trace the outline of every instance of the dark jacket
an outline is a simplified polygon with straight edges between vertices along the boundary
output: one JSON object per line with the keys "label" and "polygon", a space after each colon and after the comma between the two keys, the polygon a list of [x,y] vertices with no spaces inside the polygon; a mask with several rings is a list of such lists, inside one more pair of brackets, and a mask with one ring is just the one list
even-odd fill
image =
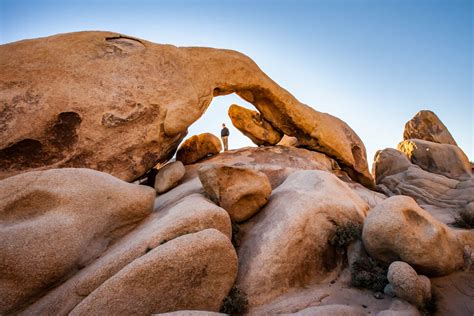
{"label": "dark jacket", "polygon": [[229,136],[229,131],[227,127],[224,127],[221,131],[221,137],[225,136]]}

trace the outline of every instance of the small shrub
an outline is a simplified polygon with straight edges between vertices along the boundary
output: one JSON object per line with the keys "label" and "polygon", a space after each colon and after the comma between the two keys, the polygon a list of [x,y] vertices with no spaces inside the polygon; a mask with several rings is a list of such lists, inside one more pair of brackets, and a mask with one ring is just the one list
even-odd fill
{"label": "small shrub", "polygon": [[387,276],[388,268],[384,265],[376,260],[370,257],[366,257],[366,258],[358,260],[353,263],[351,267],[351,282],[353,286],[358,287],[370,289],[374,291],[383,291],[384,287],[388,284]]}
{"label": "small shrub", "polygon": [[337,226],[335,231],[333,235],[329,238],[329,243],[333,246],[340,248],[346,247],[348,244],[357,239],[360,239],[361,235],[361,229],[360,225],[350,222],[343,226]]}
{"label": "small shrub", "polygon": [[467,209],[462,209],[456,217],[455,215],[455,219],[452,225],[461,228],[465,228],[469,229],[474,228],[474,211]]}
{"label": "small shrub", "polygon": [[245,292],[239,289],[235,284],[231,289],[228,295],[224,300],[219,312],[231,315],[240,315],[246,313],[248,308],[248,300]]}

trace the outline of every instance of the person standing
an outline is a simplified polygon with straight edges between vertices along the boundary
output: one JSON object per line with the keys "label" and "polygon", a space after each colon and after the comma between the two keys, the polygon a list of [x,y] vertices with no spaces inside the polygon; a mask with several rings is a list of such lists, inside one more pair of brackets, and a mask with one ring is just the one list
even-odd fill
{"label": "person standing", "polygon": [[223,127],[221,131],[221,137],[224,147],[224,151],[227,151],[228,149],[228,144],[229,130],[223,122],[222,127]]}

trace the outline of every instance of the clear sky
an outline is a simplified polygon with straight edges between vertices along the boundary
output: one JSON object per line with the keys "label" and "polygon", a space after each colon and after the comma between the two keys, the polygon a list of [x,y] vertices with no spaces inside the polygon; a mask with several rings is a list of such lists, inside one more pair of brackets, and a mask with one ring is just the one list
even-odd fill
{"label": "clear sky", "polygon": [[[0,0],[0,43],[81,30],[105,30],[118,32],[159,43],[168,43],[180,46],[205,46],[238,50],[253,58],[268,75],[300,100],[316,109],[339,117],[349,124],[366,144],[370,164],[376,150],[396,146],[402,138],[404,124],[421,109],[432,109],[447,126],[462,149],[474,161],[473,98],[473,0],[397,0],[235,1],[218,0],[174,1],[42,1]],[[190,135],[208,131],[218,134],[222,122],[230,123],[227,113],[228,105],[235,103],[252,108],[236,95],[215,98],[206,114],[190,128]],[[250,145],[251,141],[231,127],[230,147],[234,148]]]}

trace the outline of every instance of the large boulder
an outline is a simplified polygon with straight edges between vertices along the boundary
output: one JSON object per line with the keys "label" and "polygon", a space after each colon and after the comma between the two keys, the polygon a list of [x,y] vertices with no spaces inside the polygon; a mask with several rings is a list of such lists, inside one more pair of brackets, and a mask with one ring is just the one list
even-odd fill
{"label": "large boulder", "polygon": [[172,157],[190,125],[202,116],[214,97],[234,92],[255,106],[266,120],[283,133],[297,138],[305,147],[320,151],[335,159],[353,179],[368,186],[373,185],[367,162],[365,147],[354,131],[343,121],[328,114],[319,112],[302,103],[270,78],[248,57],[235,51],[198,47],[180,48],[170,45],[161,45],[124,35],[110,32],[78,32],[0,45],[0,102],[3,106],[0,128],[0,179],[36,168],[43,169],[57,167],[87,167],[106,172],[125,180],[134,180],[159,162],[167,161]]}
{"label": "large boulder", "polygon": [[234,221],[239,222],[246,220],[252,216],[257,212],[268,202],[272,189],[269,181],[267,177],[264,173],[248,168],[225,165],[209,164],[204,164],[198,171],[200,180],[206,192],[212,200],[223,208],[227,210],[230,216]]}
{"label": "large boulder", "polygon": [[176,160],[181,162],[185,165],[192,164],[202,159],[212,155],[218,154],[222,149],[221,141],[217,137],[210,133],[203,133],[201,134],[192,136],[184,142],[182,143],[177,152],[176,156]]}
{"label": "large boulder", "polygon": [[261,116],[259,112],[247,109],[243,107],[234,104],[229,107],[228,113],[233,125],[240,131],[249,138],[257,145],[275,145],[281,140],[282,134],[278,131],[274,129],[272,125]]}
{"label": "large boulder", "polygon": [[149,315],[155,313],[168,312],[182,310],[205,310],[217,312],[232,286],[237,273],[237,256],[229,238],[213,228],[196,233],[185,235],[172,240],[150,251],[132,262],[105,282],[73,309],[69,315],[103,315],[104,313],[112,315]]}
{"label": "large boulder", "polygon": [[390,283],[386,286],[386,291],[417,306],[418,307],[423,308],[428,304],[431,299],[431,284],[429,278],[423,275],[418,275],[416,271],[407,263],[400,261],[396,261],[391,263],[388,270],[387,278]]}
{"label": "large boulder", "polygon": [[465,179],[454,179],[438,174],[429,172],[410,162],[406,155],[398,150],[388,148],[377,152],[373,165],[373,170],[377,185],[378,190],[389,196],[396,195],[406,195],[414,198],[418,204],[428,211],[439,220],[445,223],[452,223],[456,217],[474,202],[474,177],[470,177]]}
{"label": "large boulder", "polygon": [[[156,202],[155,211],[130,233],[118,241],[98,259],[86,267],[82,269],[75,275],[30,306],[24,311],[25,315],[39,314],[56,315],[68,315],[73,308],[92,293],[102,284],[130,264],[150,251],[171,240],[183,235],[197,232],[208,229],[217,229],[229,239],[231,238],[231,224],[230,219],[226,211],[208,200],[200,194],[190,194],[183,198],[179,198],[170,205]],[[163,198],[167,194],[158,196],[157,202]]]}
{"label": "large boulder", "polygon": [[471,177],[472,173],[471,166],[469,160],[463,151],[458,147],[454,145],[442,144],[416,139],[410,139],[399,143],[397,149],[405,153],[412,162],[428,172],[439,174],[455,179]]}
{"label": "large boulder", "polygon": [[361,225],[369,206],[343,182],[333,175],[324,171],[298,171],[288,176],[284,183],[274,190],[268,203],[257,215],[250,219],[239,249],[239,272],[237,284],[247,294],[250,306],[258,306],[294,289],[323,280],[334,272],[337,274],[342,262],[342,257],[328,241],[334,236],[338,226],[342,228]]}
{"label": "large boulder", "polygon": [[164,166],[164,167],[160,168],[155,178],[155,182],[154,186],[156,191],[159,193],[163,193],[171,189],[176,186],[185,174],[185,167],[181,161],[175,161]]}
{"label": "large boulder", "polygon": [[404,261],[413,267],[417,272],[432,276],[445,275],[464,267],[464,251],[463,246],[451,229],[436,220],[427,212],[421,208],[412,198],[404,196],[395,196],[386,199],[370,211],[364,223],[362,237],[365,248],[371,256],[386,263],[390,263],[394,261]]}
{"label": "large boulder", "polygon": [[127,183],[101,172],[87,169],[73,169],[67,168],[30,172],[8,178],[0,181],[0,253],[1,268],[0,273],[0,315],[13,312],[42,294],[52,285],[78,270],[86,266],[100,255],[108,245],[130,229],[152,211],[155,193],[152,188]]}
{"label": "large boulder", "polygon": [[426,110],[422,110],[415,115],[412,119],[405,124],[403,135],[403,140],[414,139],[419,139],[437,143],[446,144],[457,145],[454,139],[446,127],[437,116],[436,114],[431,111]]}

